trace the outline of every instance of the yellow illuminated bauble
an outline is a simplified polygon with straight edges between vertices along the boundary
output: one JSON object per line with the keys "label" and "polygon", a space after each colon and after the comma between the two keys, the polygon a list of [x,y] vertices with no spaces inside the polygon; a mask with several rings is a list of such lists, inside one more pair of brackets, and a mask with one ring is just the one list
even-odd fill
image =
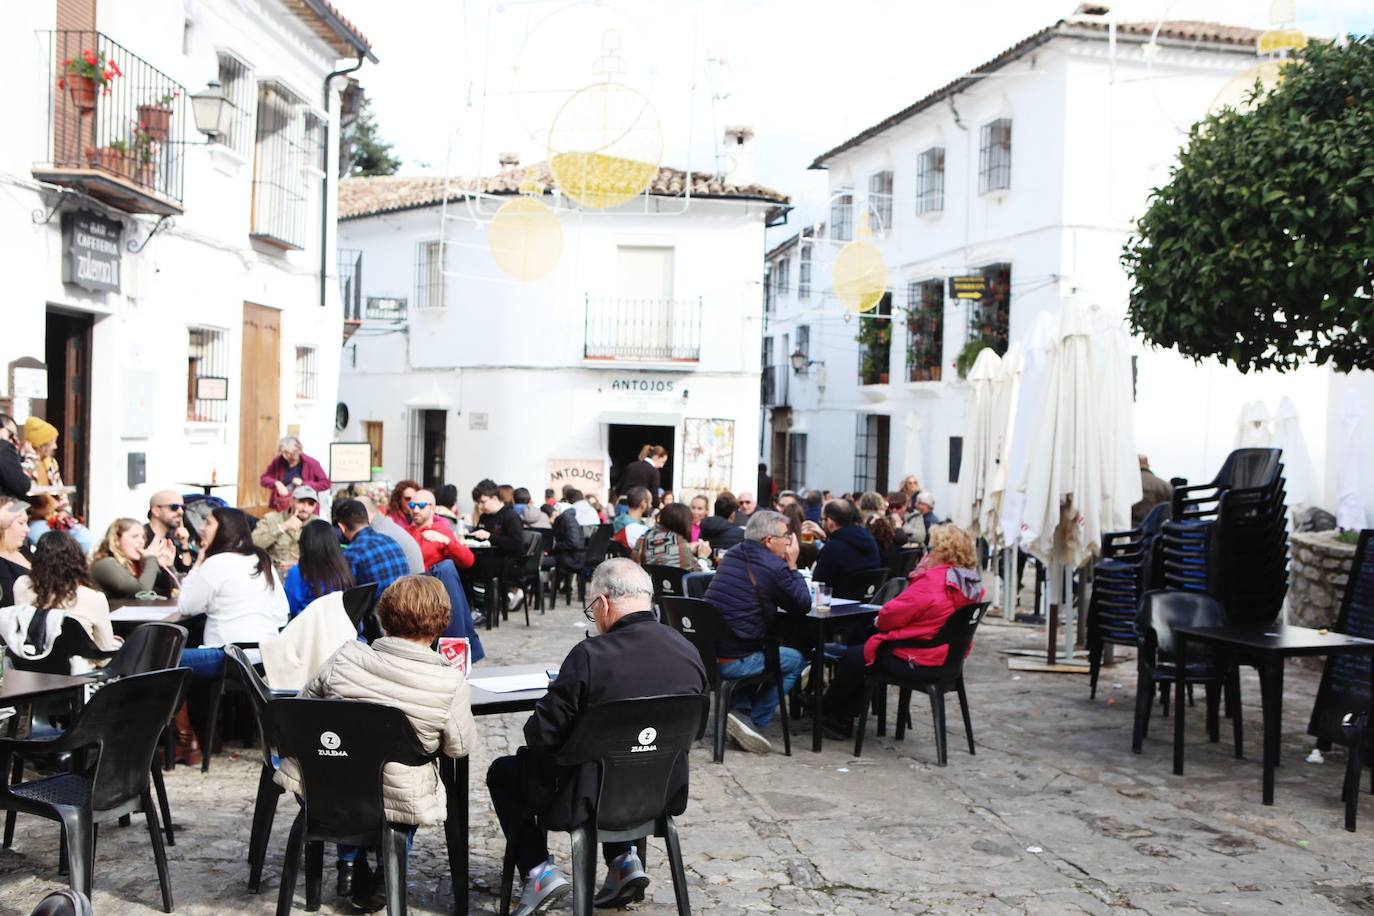
{"label": "yellow illuminated bauble", "polygon": [[886,289],[887,269],[881,253],[877,247],[865,241],[852,241],[843,246],[837,256],[832,269],[832,281],[836,295],[845,306],[854,311],[867,312],[877,306]]}
{"label": "yellow illuminated bauble", "polygon": [[1247,100],[1258,81],[1263,92],[1271,91],[1283,77],[1283,69],[1292,62],[1286,59],[1276,59],[1262,62],[1245,70],[1224,84],[1212,101],[1209,107],[1209,113],[1216,113],[1227,107],[1231,107],[1242,113],[1248,112],[1254,105]]}
{"label": "yellow illuminated bauble", "polygon": [[529,281],[538,280],[548,275],[558,263],[563,247],[563,235],[560,222],[551,209],[541,201],[531,197],[521,196],[509,200],[498,209],[488,229],[488,243],[493,256],[502,272],[515,279]]}

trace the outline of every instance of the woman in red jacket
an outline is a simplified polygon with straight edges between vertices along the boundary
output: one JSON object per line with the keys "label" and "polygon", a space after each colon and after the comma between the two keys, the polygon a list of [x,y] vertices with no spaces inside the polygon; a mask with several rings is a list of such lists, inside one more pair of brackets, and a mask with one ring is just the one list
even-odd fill
{"label": "woman in red jacket", "polygon": [[[926,639],[934,636],[949,617],[958,609],[981,600],[983,595],[972,537],[951,523],[932,528],[927,561],[911,574],[908,585],[901,594],[883,606],[876,620],[877,631],[861,645],[850,646],[838,664],[824,700],[826,714],[822,727],[837,737],[848,738],[852,734],[853,720],[862,710],[864,680],[868,667],[875,663],[879,645],[887,640]],[[898,648],[883,662],[894,672],[913,666],[935,667],[944,663],[948,650],[945,646],[921,649]]]}
{"label": "woman in red jacket", "polygon": [[[298,486],[308,486],[320,493],[328,493],[332,482],[317,460],[305,454],[301,442],[297,437],[289,435],[281,438],[278,444],[278,453],[269,464],[260,479],[261,486],[268,491],[269,504],[274,511],[288,511],[292,504],[292,491]],[[319,506],[317,501],[315,512],[319,515]]]}

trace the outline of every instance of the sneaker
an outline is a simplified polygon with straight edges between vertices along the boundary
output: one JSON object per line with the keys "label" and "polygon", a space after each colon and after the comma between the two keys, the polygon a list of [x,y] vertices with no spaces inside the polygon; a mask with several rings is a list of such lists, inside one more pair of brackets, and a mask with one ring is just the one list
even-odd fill
{"label": "sneaker", "polygon": [[551,862],[543,867],[535,879],[526,879],[515,916],[531,916],[541,910],[548,904],[567,894],[571,889],[571,885]]}
{"label": "sneaker", "polygon": [[734,713],[727,714],[726,729],[727,733],[742,750],[760,754],[767,754],[772,752],[771,744],[768,739]]}
{"label": "sneaker", "polygon": [[650,882],[648,877],[636,852],[632,850],[619,856],[610,863],[604,882],[594,899],[594,906],[598,908],[621,908],[644,899],[646,889]]}
{"label": "sneaker", "polygon": [[799,691],[805,691],[809,686],[811,671],[811,665],[807,664],[800,672],[797,683]]}
{"label": "sneaker", "polygon": [[517,587],[511,589],[507,594],[507,610],[513,612],[520,606],[524,599],[524,593],[521,588]]}

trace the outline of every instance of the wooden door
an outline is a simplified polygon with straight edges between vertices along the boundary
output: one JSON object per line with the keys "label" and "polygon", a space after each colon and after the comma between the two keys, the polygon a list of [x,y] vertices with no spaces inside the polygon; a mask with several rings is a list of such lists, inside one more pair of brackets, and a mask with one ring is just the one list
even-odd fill
{"label": "wooden door", "polygon": [[268,508],[268,493],[261,487],[259,478],[276,454],[276,447],[280,434],[280,376],[281,366],[280,311],[249,303],[244,304],[242,360],[240,378],[240,437],[237,505],[255,515],[262,515]]}
{"label": "wooden door", "polygon": [[378,467],[383,466],[383,421],[363,421],[362,425],[365,439],[369,442],[371,449],[371,466]]}

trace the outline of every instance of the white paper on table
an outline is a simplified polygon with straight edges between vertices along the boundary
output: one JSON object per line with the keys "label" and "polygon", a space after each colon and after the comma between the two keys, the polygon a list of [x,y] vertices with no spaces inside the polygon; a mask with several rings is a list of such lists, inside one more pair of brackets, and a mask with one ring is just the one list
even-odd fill
{"label": "white paper on table", "polygon": [[123,607],[110,612],[110,620],[116,622],[141,622],[160,621],[174,614],[177,609],[174,605],[149,607],[145,606]]}
{"label": "white paper on table", "polygon": [[542,672],[528,674],[471,678],[468,683],[473,687],[494,693],[504,693],[544,689],[548,687],[549,682],[547,674]]}
{"label": "white paper on table", "polygon": [[832,597],[830,601],[830,607],[833,608],[859,604],[859,600],[855,599],[837,598]]}

